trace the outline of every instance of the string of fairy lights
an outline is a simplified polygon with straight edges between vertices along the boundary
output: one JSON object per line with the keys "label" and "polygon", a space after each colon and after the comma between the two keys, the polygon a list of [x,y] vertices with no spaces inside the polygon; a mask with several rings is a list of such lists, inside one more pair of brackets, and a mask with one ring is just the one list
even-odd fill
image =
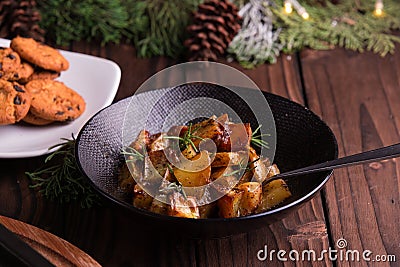
{"label": "string of fairy lights", "polygon": [[[289,14],[293,12],[294,8],[298,14],[304,19],[306,20],[310,18],[309,14],[303,6],[296,0],[285,0],[284,3],[284,9],[285,13]],[[373,14],[378,17],[383,15],[384,14],[383,9],[384,7],[383,0],[377,0],[375,4],[375,8]]]}

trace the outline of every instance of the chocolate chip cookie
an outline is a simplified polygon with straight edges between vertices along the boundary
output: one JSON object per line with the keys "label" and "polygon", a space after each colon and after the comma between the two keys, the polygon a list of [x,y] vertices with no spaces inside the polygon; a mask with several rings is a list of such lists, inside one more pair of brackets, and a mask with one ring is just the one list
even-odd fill
{"label": "chocolate chip cookie", "polygon": [[34,72],[34,68],[30,64],[26,62],[22,62],[17,70],[16,75],[13,76],[17,79],[17,81],[20,83],[25,83],[22,81],[27,81],[31,76]]}
{"label": "chocolate chip cookie", "polygon": [[18,53],[21,57],[27,61],[44,69],[50,70],[58,72],[64,71],[69,68],[69,63],[66,58],[64,58],[58,50],[47,45],[38,42],[31,38],[16,37],[11,40],[10,47]]}
{"label": "chocolate chip cookie", "polygon": [[13,50],[9,48],[0,47],[0,77],[1,79],[10,80],[17,80],[18,78],[18,69],[20,68],[21,62],[20,56]]}
{"label": "chocolate chip cookie", "polygon": [[30,108],[31,102],[31,96],[24,87],[15,82],[11,82],[1,79],[0,80],[0,125],[11,124],[19,121],[26,116]]}
{"label": "chocolate chip cookie", "polygon": [[35,68],[30,76],[26,78],[19,79],[18,82],[25,84],[29,82],[30,81],[37,79],[52,79],[52,80],[57,78],[60,76],[60,72],[58,72],[47,70],[40,68]]}
{"label": "chocolate chip cookie", "polygon": [[33,80],[27,83],[25,87],[32,97],[32,101],[30,111],[33,115],[37,116],[46,120],[57,121],[70,121],[75,119],[81,115],[84,111],[86,106],[84,99],[76,92],[72,89],[68,87],[63,83],[58,81],[47,79],[40,79],[38,80]]}
{"label": "chocolate chip cookie", "polygon": [[27,113],[27,114],[22,120],[27,123],[30,124],[38,126],[41,126],[50,124],[54,121],[44,119],[39,117],[35,115],[30,112]]}

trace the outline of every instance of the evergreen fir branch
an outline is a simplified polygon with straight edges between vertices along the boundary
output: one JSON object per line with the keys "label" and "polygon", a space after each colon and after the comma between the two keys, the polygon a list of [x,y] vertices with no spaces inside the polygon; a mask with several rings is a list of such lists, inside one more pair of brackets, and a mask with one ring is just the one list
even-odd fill
{"label": "evergreen fir branch", "polygon": [[400,37],[384,33],[378,33],[371,35],[368,41],[367,46],[367,50],[369,51],[373,51],[374,53],[378,53],[382,56],[384,56],[389,53],[394,53],[395,47],[395,42],[400,43]]}
{"label": "evergreen fir branch", "polygon": [[138,51],[138,55],[142,57],[160,56],[164,55],[165,56],[176,57],[182,54],[183,50],[183,41],[186,37],[186,28],[190,21],[192,10],[193,12],[202,1],[200,0],[171,0],[167,1],[161,0],[146,0],[146,15],[149,21],[148,27],[144,35],[140,37],[136,44]]}
{"label": "evergreen fir branch", "polygon": [[[230,44],[228,50],[245,67],[250,68],[265,62],[274,63],[281,51],[291,53],[307,47],[314,49],[330,49],[336,46],[361,52],[366,50],[370,50],[383,56],[394,51],[399,38],[391,32],[400,29],[400,21],[398,17],[400,13],[400,2],[396,0],[384,0],[384,16],[378,17],[373,15],[375,0],[365,0],[356,2],[352,0],[341,0],[336,6],[329,1],[324,1],[324,6],[318,4],[312,0],[305,0],[300,2],[310,15],[309,20],[304,20],[295,12],[288,14],[283,12],[283,0],[234,0],[236,4],[244,8],[249,4],[260,3],[264,6],[250,16],[244,14],[243,26],[241,30]],[[59,45],[67,45],[74,41],[100,41],[103,45],[110,42],[118,43],[123,40],[133,43],[139,56],[146,57],[162,55],[173,57],[177,57],[181,55],[184,49],[183,42],[186,38],[186,27],[190,22],[191,14],[203,0],[109,0],[94,0],[90,1],[68,0],[37,0],[37,7],[42,17],[39,26],[47,31],[46,39]],[[257,30],[257,26],[264,26],[263,30]]]}
{"label": "evergreen fir branch", "polygon": [[31,188],[38,188],[40,193],[49,200],[56,201],[60,203],[68,203],[72,201],[79,201],[83,208],[89,208],[98,204],[100,199],[98,194],[94,190],[88,182],[86,177],[84,177],[77,166],[74,152],[75,148],[75,140],[73,136],[71,140],[67,139],[61,139],[65,141],[48,149],[52,149],[58,147],[60,148],[45,158],[45,166],[36,170],[33,172],[25,172],[32,182]]}
{"label": "evergreen fir branch", "polygon": [[[87,41],[96,40],[100,41],[103,45],[110,42],[118,43],[123,37],[129,38],[133,37],[128,29],[132,26],[132,20],[136,22],[141,21],[144,17],[131,17],[139,14],[137,13],[127,13],[136,10],[134,4],[141,5],[139,1],[125,1],[130,4],[127,4],[121,0],[96,0],[90,1],[68,0],[38,0],[37,2],[42,18],[40,26],[46,30],[48,39],[52,40],[59,45],[67,45],[72,41],[76,41],[83,40]],[[137,28],[142,27],[142,23],[138,23]]]}
{"label": "evergreen fir branch", "polygon": [[127,1],[121,2],[126,5],[126,9],[128,13],[129,17],[127,23],[128,24],[125,35],[132,43],[136,46],[141,37],[145,34],[149,26],[149,19],[146,14],[146,10],[147,4],[143,1],[129,0],[131,1]]}
{"label": "evergreen fir branch", "polygon": [[[283,51],[291,53],[307,47],[314,49],[329,49],[336,46],[361,52],[365,50],[370,50],[383,56],[389,53],[393,53],[395,48],[395,43],[399,42],[399,38],[391,32],[400,28],[400,20],[397,18],[400,11],[400,3],[393,0],[385,0],[384,16],[376,18],[373,14],[374,4],[373,0],[362,1],[361,6],[356,6],[352,0],[342,0],[339,4],[335,5],[327,1],[325,6],[310,5],[306,3],[302,3],[304,7],[310,15],[310,19],[305,20],[295,13],[289,15],[283,12],[281,8],[272,9],[277,18],[276,25],[283,28],[280,36],[280,40],[284,46]],[[283,0],[277,0],[278,7],[283,5]]]}

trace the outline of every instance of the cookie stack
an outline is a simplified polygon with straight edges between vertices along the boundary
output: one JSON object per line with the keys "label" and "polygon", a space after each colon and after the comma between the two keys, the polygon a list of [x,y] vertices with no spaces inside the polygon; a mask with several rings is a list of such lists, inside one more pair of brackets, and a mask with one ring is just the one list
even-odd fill
{"label": "cookie stack", "polygon": [[59,51],[47,45],[38,42],[31,38],[17,37],[11,40],[10,47],[0,48],[0,125],[13,124],[22,120],[29,124],[38,125],[46,125],[56,121],[62,122],[74,120],[84,112],[86,105],[84,99],[76,92],[61,82],[55,80],[61,73],[69,68],[69,63],[66,58],[61,55]]}

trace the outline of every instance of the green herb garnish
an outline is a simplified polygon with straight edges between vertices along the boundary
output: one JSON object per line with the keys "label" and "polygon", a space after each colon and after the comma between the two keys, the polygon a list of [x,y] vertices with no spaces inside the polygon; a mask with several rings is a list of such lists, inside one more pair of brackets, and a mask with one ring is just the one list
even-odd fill
{"label": "green herb garnish", "polygon": [[168,184],[168,185],[163,188],[159,190],[161,193],[165,193],[167,194],[172,192],[170,191],[174,191],[179,193],[183,196],[185,200],[187,200],[187,196],[183,188],[182,184],[178,181],[177,182],[173,182]]}
{"label": "green herb garnish", "polygon": [[45,167],[40,168],[33,172],[26,172],[25,174],[31,179],[32,183],[31,188],[39,188],[39,192],[45,197],[53,201],[57,201],[60,203],[68,203],[72,201],[79,201],[82,207],[89,208],[99,203],[100,197],[89,184],[86,177],[81,173],[76,163],[74,149],[75,151],[75,139],[72,135],[72,140],[63,138],[61,140],[66,141],[48,148],[50,150],[58,147],[60,148],[45,158]]}
{"label": "green herb garnish", "polygon": [[200,127],[201,126],[194,128],[196,129],[192,129],[192,123],[190,123],[187,130],[184,134],[183,137],[177,136],[166,136],[163,138],[170,139],[175,139],[179,140],[179,145],[181,150],[183,150],[190,146],[192,146],[192,147],[195,151],[197,154],[199,152],[192,139],[195,139],[204,140],[203,138],[195,135],[193,133],[197,131]]}
{"label": "green herb garnish", "polygon": [[168,171],[172,174],[174,174],[174,171],[171,165],[169,164],[167,164]]}
{"label": "green herb garnish", "polygon": [[245,166],[244,162],[243,164],[244,160],[241,160],[237,166],[239,168],[229,173],[226,173],[222,175],[224,176],[231,176],[241,172],[244,171],[244,172],[251,171],[256,168],[256,166],[252,167],[249,166],[261,159],[260,158],[260,157],[252,161],[247,163]]}
{"label": "green herb garnish", "polygon": [[143,152],[141,153],[132,147],[128,146],[127,146],[123,148],[121,153],[126,156],[128,156],[129,159],[126,160],[126,162],[143,161],[145,156],[145,148],[143,145]]}
{"label": "green herb garnish", "polygon": [[251,141],[252,144],[261,148],[269,148],[269,143],[262,139],[264,136],[270,136],[270,134],[262,134],[260,130],[262,126],[263,125],[259,125],[256,129],[252,134]]}

